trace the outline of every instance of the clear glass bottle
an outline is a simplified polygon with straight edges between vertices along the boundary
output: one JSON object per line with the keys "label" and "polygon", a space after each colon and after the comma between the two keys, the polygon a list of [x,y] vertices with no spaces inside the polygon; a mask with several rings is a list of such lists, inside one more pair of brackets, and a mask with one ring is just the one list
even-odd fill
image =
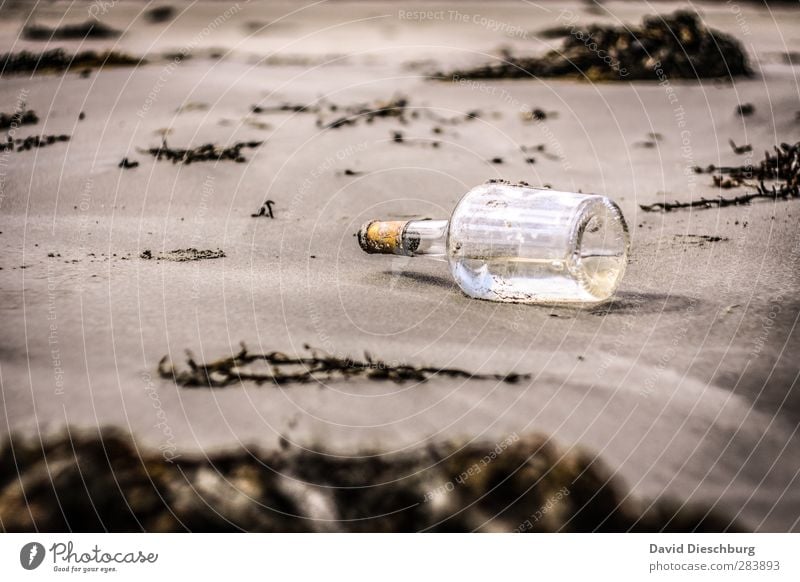
{"label": "clear glass bottle", "polygon": [[627,226],[618,206],[608,198],[600,195],[563,192],[501,182],[490,182],[470,190],[457,204],[449,220],[372,221],[364,225],[358,233],[359,243],[364,252],[428,257],[447,261],[458,285],[468,296],[493,301],[527,303],[596,303],[609,299],[616,290],[625,270],[629,248],[629,236]]}

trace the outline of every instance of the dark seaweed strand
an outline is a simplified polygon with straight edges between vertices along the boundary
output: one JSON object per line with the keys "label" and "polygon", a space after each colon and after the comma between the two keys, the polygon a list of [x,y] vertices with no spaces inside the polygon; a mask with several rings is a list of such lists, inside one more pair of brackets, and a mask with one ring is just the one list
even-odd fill
{"label": "dark seaweed strand", "polygon": [[326,123],[321,118],[317,120],[317,125],[325,129],[335,129],[349,125],[355,125],[358,121],[363,120],[367,123],[371,123],[377,118],[384,118],[393,117],[398,119],[402,123],[407,123],[406,113],[409,102],[408,98],[403,96],[393,98],[386,102],[379,102],[374,105],[356,105],[345,108],[345,114],[336,118],[332,121]]}
{"label": "dark seaweed strand", "polygon": [[[664,212],[681,209],[703,209],[742,205],[748,204],[756,199],[785,200],[800,197],[800,141],[792,145],[785,143],[774,147],[774,156],[767,150],[764,157],[757,165],[716,167],[712,165],[705,168],[696,167],[695,172],[713,174],[714,184],[720,187],[723,183],[722,176],[729,176],[730,182],[724,187],[750,186],[757,191],[730,198],[721,197],[714,199],[704,199],[687,202],[661,202],[648,205],[639,205],[644,212]],[[769,186],[765,185],[765,180],[777,182]],[[759,180],[758,184],[751,184],[749,180]]]}
{"label": "dark seaweed strand", "polygon": [[[362,377],[372,380],[388,380],[399,384],[407,381],[424,382],[437,375],[454,378],[492,380],[514,383],[531,378],[529,374],[475,374],[461,369],[411,366],[407,365],[390,365],[380,360],[375,360],[366,352],[364,361],[335,357],[306,346],[310,356],[291,357],[276,351],[263,354],[251,353],[243,343],[241,349],[236,355],[206,364],[197,363],[191,353],[187,352],[187,369],[179,370],[169,363],[168,355],[161,359],[158,366],[158,372],[161,378],[172,380],[180,386],[195,387],[221,388],[242,382],[252,382],[258,385],[269,383],[280,385],[297,383],[304,384],[320,380],[343,380],[353,377]],[[243,368],[260,361],[265,362],[269,368],[269,372],[250,372]]]}
{"label": "dark seaweed strand", "polygon": [[255,149],[262,145],[263,141],[253,141],[239,142],[227,147],[221,147],[210,143],[192,148],[173,148],[168,146],[167,141],[163,140],[161,146],[150,148],[139,152],[150,154],[158,160],[166,160],[171,161],[175,164],[179,163],[190,164],[194,162],[230,160],[241,163],[247,160],[242,154],[242,149],[247,148]]}

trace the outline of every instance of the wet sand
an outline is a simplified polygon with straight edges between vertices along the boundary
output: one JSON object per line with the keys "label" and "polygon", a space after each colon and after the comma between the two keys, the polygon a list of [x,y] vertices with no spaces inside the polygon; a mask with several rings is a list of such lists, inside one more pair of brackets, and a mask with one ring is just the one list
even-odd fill
{"label": "wet sand", "polygon": [[[146,65],[60,74],[2,77],[0,110],[10,114],[23,101],[41,120],[18,128],[15,136],[67,134],[71,140],[28,151],[0,153],[0,322],[1,433],[59,432],[64,426],[113,426],[132,431],[141,443],[177,455],[254,446],[277,449],[281,436],[296,447],[353,455],[363,450],[397,452],[447,440],[500,442],[511,434],[545,433],[566,449],[577,444],[601,458],[638,498],[666,497],[713,507],[754,530],[800,530],[798,352],[799,201],[759,202],[749,206],[660,213],[642,213],[639,204],[718,196],[709,176],[688,171],[695,165],[742,163],[727,142],[754,145],[753,162],[776,143],[799,141],[797,69],[782,57],[800,37],[800,17],[790,9],[741,6],[743,21],[725,4],[698,5],[707,23],[742,40],[757,75],[746,80],[600,83],[560,80],[427,81],[425,72],[482,63],[506,46],[535,53],[555,46],[534,33],[557,24],[558,7],[510,3],[493,9],[491,19],[521,27],[528,34],[504,34],[471,19],[487,10],[482,4],[444,6],[445,18],[422,21],[400,16],[398,4],[330,3],[308,7],[249,2],[225,18],[225,6],[213,2],[197,4],[171,21],[153,24],[142,18],[140,3],[111,5],[99,20],[123,33],[118,39],[39,41],[19,40],[26,10],[10,10],[0,17],[0,51],[112,49],[148,60]],[[504,305],[470,300],[459,292],[442,262],[364,255],[353,236],[370,218],[446,217],[464,191],[491,178],[521,180],[562,190],[604,193],[618,201],[631,227],[632,259],[616,302],[590,310]],[[399,384],[356,377],[340,382],[279,386],[246,384],[217,390],[181,387],[157,375],[162,356],[182,367],[188,348],[201,363],[238,353],[240,342],[257,352],[302,353],[305,343],[340,357],[362,358],[365,351],[388,363],[465,369],[482,374],[532,374],[520,383],[441,377]],[[253,113],[253,106],[374,103],[401,95],[418,114],[404,124],[392,117],[322,131],[313,112],[289,111]],[[160,146],[163,137],[174,148],[265,141],[238,161],[172,163],[142,151]],[[36,23],[56,26],[67,8],[69,22],[83,22],[91,6],[57,2],[37,10]],[[193,248],[225,252],[212,260],[145,260],[140,256]],[[639,22],[643,7],[611,2],[607,10],[624,22]],[[614,22],[614,17],[588,14],[577,4],[570,7],[585,22]],[[546,120],[523,121],[518,113],[538,108],[548,113]],[[176,64],[166,55],[187,48],[193,56]],[[743,102],[756,106],[750,117],[735,114]],[[252,217],[270,199],[273,216]],[[641,146],[651,132],[661,134],[652,147]],[[522,152],[520,147],[540,144],[546,152]],[[448,9],[468,15],[468,22],[449,17]],[[656,10],[670,12],[678,4],[658,3]],[[125,157],[139,166],[118,168]]]}

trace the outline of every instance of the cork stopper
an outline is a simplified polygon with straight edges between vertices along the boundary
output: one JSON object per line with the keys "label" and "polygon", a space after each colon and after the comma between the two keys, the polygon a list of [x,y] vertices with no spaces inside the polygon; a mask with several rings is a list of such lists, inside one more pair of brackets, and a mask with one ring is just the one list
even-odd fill
{"label": "cork stopper", "polygon": [[363,251],[370,254],[402,254],[402,235],[408,221],[381,221],[375,220],[369,222],[362,226],[358,233],[358,242]]}

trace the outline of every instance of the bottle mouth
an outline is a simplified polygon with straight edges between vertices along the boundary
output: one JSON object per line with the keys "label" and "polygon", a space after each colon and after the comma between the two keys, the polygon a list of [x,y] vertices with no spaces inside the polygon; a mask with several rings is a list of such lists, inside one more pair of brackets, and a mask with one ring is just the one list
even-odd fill
{"label": "bottle mouth", "polygon": [[363,251],[370,254],[401,254],[403,232],[408,221],[387,221],[373,220],[363,225],[357,235],[358,243]]}
{"label": "bottle mouth", "polygon": [[614,202],[604,197],[598,197],[589,201],[579,214],[573,234],[575,243],[571,263],[572,272],[583,289],[598,301],[606,300],[612,297],[623,277],[626,267],[630,242],[628,228],[620,210]]}

